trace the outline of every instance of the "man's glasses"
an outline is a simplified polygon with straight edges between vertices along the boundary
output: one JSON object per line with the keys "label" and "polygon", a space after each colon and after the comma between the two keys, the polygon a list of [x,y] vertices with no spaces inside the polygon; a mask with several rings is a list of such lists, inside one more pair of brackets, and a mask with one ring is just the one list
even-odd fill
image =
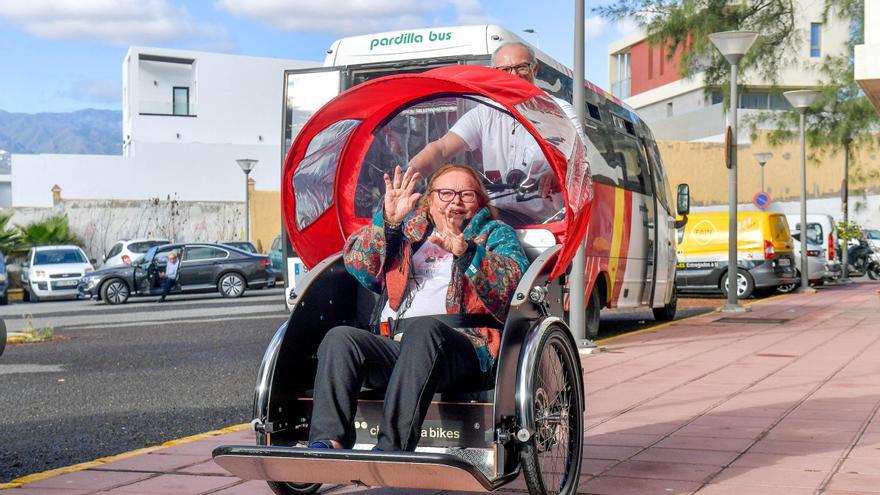
{"label": "man's glasses", "polygon": [[445,203],[452,202],[456,196],[460,197],[461,201],[465,203],[472,203],[476,201],[477,197],[477,190],[465,190],[457,191],[450,189],[434,189],[433,192],[437,193],[439,199]]}
{"label": "man's glasses", "polygon": [[526,75],[531,71],[533,64],[529,62],[525,62],[520,64],[507,66],[497,66],[493,68],[512,74],[515,73],[522,75]]}

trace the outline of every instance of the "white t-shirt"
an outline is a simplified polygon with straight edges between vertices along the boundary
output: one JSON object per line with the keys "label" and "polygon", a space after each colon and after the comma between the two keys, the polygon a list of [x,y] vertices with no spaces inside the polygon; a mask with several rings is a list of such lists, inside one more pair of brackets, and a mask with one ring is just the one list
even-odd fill
{"label": "white t-shirt", "polygon": [[[446,297],[452,274],[453,254],[427,239],[413,255],[413,276],[408,282],[408,290],[412,297],[411,303],[401,317],[406,318],[431,315],[446,314]],[[390,305],[387,301],[381,315],[381,320],[386,321],[388,317],[397,318],[397,312],[391,309]]]}
{"label": "white t-shirt", "polygon": [[[449,130],[463,140],[468,151],[481,150],[483,169],[487,176],[491,178],[491,170],[500,173],[501,182],[506,184],[519,183],[526,177],[537,179],[549,170],[549,165],[535,139],[519,122],[507,113],[487,105],[479,105],[464,114]],[[552,194],[550,199],[537,198],[526,201],[517,201],[514,193],[510,192],[494,199],[493,203],[502,212],[502,220],[515,225],[526,223],[539,223],[553,216],[564,204],[561,193]],[[573,106],[564,100],[552,97],[572,123],[580,136],[584,134]],[[509,173],[514,170],[522,172],[518,181],[508,180]],[[514,217],[506,217],[504,210],[511,211]]]}

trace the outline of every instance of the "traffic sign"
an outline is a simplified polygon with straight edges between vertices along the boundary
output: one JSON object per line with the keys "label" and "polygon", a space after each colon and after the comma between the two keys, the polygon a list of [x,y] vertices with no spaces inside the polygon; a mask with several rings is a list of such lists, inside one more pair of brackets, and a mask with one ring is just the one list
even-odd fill
{"label": "traffic sign", "polygon": [[753,199],[753,203],[757,208],[761,209],[765,209],[771,203],[771,199],[768,193],[764,192],[760,192],[755,195]]}

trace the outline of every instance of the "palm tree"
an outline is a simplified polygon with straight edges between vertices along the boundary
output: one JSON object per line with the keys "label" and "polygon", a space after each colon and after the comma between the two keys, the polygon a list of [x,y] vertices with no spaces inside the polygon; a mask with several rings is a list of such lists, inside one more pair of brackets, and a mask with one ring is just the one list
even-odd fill
{"label": "palm tree", "polygon": [[11,227],[9,224],[12,214],[0,214],[0,252],[8,254],[15,250],[16,245],[17,246],[20,235],[18,231],[15,227]]}
{"label": "palm tree", "polygon": [[82,245],[82,240],[70,231],[69,222],[66,215],[55,215],[28,224],[24,226],[18,226],[21,236],[17,245],[18,250],[25,250],[33,246],[60,244],[71,244]]}

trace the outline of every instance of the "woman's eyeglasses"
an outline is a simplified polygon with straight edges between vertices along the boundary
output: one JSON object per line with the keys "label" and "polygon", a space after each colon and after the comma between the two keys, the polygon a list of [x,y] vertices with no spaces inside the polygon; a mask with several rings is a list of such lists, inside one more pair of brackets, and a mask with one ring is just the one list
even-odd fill
{"label": "woman's eyeglasses", "polygon": [[506,66],[497,66],[493,68],[509,73],[516,73],[521,75],[525,75],[529,73],[532,67],[532,62],[521,63],[521,64]]}
{"label": "woman's eyeglasses", "polygon": [[452,202],[456,196],[460,197],[461,201],[465,203],[472,203],[476,201],[477,197],[477,190],[464,190],[458,191],[451,189],[434,189],[433,192],[437,193],[439,199],[445,203]]}

